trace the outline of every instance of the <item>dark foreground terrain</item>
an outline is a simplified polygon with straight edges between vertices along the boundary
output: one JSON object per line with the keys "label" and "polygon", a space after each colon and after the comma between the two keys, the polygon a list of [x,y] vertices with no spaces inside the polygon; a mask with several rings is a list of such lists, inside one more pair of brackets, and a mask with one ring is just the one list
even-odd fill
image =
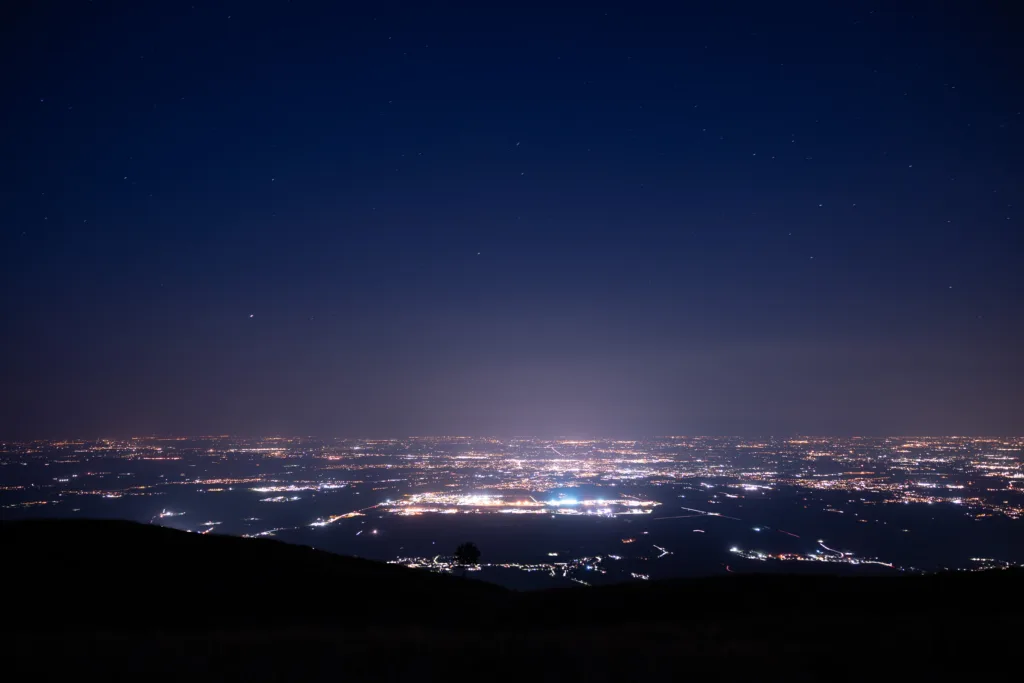
{"label": "dark foreground terrain", "polygon": [[489,584],[346,557],[272,541],[186,533],[159,527],[114,521],[0,522],[4,577],[2,656],[5,680],[476,680],[632,681],[655,677],[671,679],[889,679],[896,670],[943,679],[1014,670],[1012,658],[1021,640],[1023,576],[1013,571],[947,575],[863,578],[742,576],[517,593]]}

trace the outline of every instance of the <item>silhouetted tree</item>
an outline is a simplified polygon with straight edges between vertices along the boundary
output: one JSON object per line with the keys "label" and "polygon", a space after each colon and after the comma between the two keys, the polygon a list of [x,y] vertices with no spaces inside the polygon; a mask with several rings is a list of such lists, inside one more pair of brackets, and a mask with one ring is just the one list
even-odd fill
{"label": "silhouetted tree", "polygon": [[455,564],[461,567],[464,575],[466,566],[478,563],[481,555],[480,551],[474,543],[470,542],[466,542],[458,546],[455,552],[454,558]]}

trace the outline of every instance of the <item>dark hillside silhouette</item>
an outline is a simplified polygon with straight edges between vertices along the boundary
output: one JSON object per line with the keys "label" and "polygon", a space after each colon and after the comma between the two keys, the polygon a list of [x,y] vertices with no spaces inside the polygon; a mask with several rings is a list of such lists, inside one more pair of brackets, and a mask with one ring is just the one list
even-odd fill
{"label": "dark hillside silhouette", "polygon": [[[1015,570],[945,575],[855,578],[744,575],[519,593],[485,583],[332,554],[270,540],[194,534],[127,522],[97,521],[0,522],[8,596],[3,623],[6,670],[14,680],[60,676],[72,681],[99,672],[219,681],[227,674],[244,680],[449,678],[452,663],[511,674],[542,666],[538,679],[633,680],[656,674],[732,678],[746,666],[735,654],[754,655],[788,677],[814,676],[816,655],[853,662],[867,657],[913,659],[917,673],[938,665],[949,653],[981,655],[976,668],[997,652],[1009,652],[1018,640],[1024,578]],[[841,678],[853,668],[830,673]]]}

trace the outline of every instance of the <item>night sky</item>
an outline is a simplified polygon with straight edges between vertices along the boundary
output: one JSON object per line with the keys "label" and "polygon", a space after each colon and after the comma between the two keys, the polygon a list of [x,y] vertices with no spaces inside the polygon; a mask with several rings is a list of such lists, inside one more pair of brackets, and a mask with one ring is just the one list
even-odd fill
{"label": "night sky", "polygon": [[1018,434],[1024,431],[1024,115],[1022,25],[1009,2],[620,3],[603,8],[463,8],[453,4],[305,2],[19,2],[0,17],[3,65],[0,210],[1,438],[203,433],[375,436],[446,434],[629,436],[676,434]]}

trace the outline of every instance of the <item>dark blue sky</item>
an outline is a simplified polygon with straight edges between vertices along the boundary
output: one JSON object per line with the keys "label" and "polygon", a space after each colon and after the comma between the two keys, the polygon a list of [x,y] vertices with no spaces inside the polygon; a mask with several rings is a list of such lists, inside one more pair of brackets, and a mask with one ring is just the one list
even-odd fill
{"label": "dark blue sky", "polygon": [[571,435],[857,433],[1020,433],[1024,427],[1024,247],[1021,23],[1008,4],[952,2],[679,3],[498,9],[426,3],[248,2],[98,2],[18,2],[3,15],[2,164],[0,437],[218,432],[373,436],[458,433]]}

